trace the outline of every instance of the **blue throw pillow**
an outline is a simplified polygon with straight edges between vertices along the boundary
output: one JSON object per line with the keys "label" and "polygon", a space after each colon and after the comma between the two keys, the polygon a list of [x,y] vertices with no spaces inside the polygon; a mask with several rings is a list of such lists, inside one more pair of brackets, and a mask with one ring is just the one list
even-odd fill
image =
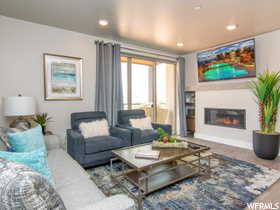
{"label": "blue throw pillow", "polygon": [[31,152],[22,152],[24,153],[18,152],[8,152],[0,151],[0,157],[2,157],[4,159],[17,162],[22,163],[28,166],[34,170],[38,172],[47,178],[52,185],[54,186],[54,181],[51,175],[50,169],[49,169],[48,165],[46,152],[44,148],[40,148]]}
{"label": "blue throw pillow", "polygon": [[44,138],[42,133],[42,129],[40,125],[38,125],[38,126],[22,132],[14,133],[8,133],[7,135],[9,143],[14,151],[19,152],[30,152],[36,150],[40,148],[45,148]]}

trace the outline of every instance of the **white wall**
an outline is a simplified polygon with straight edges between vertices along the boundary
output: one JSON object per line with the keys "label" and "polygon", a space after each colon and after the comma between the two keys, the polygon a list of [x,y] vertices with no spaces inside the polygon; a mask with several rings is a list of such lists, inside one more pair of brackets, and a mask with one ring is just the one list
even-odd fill
{"label": "white wall", "polygon": [[[94,43],[95,37],[51,27],[22,21],[0,16],[0,69],[1,73],[0,80],[0,96],[11,96],[20,94],[28,96],[33,96],[36,98],[37,106],[39,112],[48,112],[53,118],[53,122],[49,124],[49,130],[61,134],[65,132],[65,129],[70,127],[70,113],[74,112],[92,110],[94,105],[94,99],[95,93],[94,89],[95,83],[95,45]],[[79,57],[83,58],[84,64],[84,70],[83,74],[84,82],[84,100],[80,101],[44,101],[44,94],[43,65],[43,53],[51,53],[55,54]],[[6,122],[6,119],[1,113],[0,118],[0,126]]]}
{"label": "white wall", "polygon": [[[47,112],[53,118],[53,122],[49,124],[49,130],[60,135],[64,135],[67,128],[70,128],[70,113],[75,112],[90,111],[94,110],[95,87],[96,51],[94,41],[100,38],[44,25],[37,24],[6,17],[0,15],[0,99],[4,96],[11,96],[20,94],[28,96],[34,96],[36,99],[38,112]],[[83,101],[44,101],[44,94],[43,65],[43,53],[49,53],[83,58]],[[2,100],[0,100],[0,126],[7,125],[7,120],[2,113]],[[137,49],[137,46],[124,44],[124,46],[132,47]]]}
{"label": "white wall", "polygon": [[[202,83],[198,83],[196,53],[191,53],[185,56],[186,60],[187,77],[186,80],[186,90],[196,90],[196,130],[195,137],[202,138],[207,140],[220,142],[226,144],[234,145],[248,148],[252,148],[252,131],[259,128],[258,125],[258,111],[257,106],[254,101],[254,97],[248,88],[248,83],[249,79],[232,80]],[[267,68],[274,71],[280,71],[280,30],[254,37],[256,41],[256,59],[257,71],[258,73],[262,72]],[[246,109],[246,116],[247,126],[246,130],[221,127],[204,124],[204,107],[217,108],[229,108]]]}

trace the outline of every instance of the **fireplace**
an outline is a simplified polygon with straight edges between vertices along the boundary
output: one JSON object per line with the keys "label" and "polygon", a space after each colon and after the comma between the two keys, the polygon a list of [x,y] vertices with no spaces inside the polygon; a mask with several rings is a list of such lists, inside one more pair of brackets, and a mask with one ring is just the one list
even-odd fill
{"label": "fireplace", "polygon": [[234,128],[242,129],[246,129],[246,110],[240,109],[225,109],[209,108],[205,108],[205,112],[204,110],[205,116],[205,124],[220,126]]}

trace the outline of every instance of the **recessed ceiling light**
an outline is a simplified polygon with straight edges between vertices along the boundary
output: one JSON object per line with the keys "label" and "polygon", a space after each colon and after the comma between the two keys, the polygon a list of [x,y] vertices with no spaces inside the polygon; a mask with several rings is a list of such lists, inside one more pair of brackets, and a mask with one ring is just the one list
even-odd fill
{"label": "recessed ceiling light", "polygon": [[199,6],[196,6],[192,9],[197,10],[199,10],[203,7]]}
{"label": "recessed ceiling light", "polygon": [[178,42],[177,45],[179,47],[183,47],[185,45],[181,42]]}
{"label": "recessed ceiling light", "polygon": [[100,19],[102,20],[99,20],[99,25],[103,26],[107,26],[108,25],[108,21],[104,19]]}
{"label": "recessed ceiling light", "polygon": [[230,31],[234,30],[239,26],[235,24],[231,24],[227,26],[226,25],[226,29]]}

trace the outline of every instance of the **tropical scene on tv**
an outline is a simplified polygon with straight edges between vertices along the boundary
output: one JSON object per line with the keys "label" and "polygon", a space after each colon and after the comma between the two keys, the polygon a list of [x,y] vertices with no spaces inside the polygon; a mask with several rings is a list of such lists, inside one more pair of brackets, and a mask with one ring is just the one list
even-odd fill
{"label": "tropical scene on tv", "polygon": [[249,40],[233,44],[207,51],[201,52],[197,54],[198,68],[198,77],[200,82],[207,81],[211,81],[229,79],[235,79],[248,77],[252,77],[256,76],[255,55],[254,39]]}

